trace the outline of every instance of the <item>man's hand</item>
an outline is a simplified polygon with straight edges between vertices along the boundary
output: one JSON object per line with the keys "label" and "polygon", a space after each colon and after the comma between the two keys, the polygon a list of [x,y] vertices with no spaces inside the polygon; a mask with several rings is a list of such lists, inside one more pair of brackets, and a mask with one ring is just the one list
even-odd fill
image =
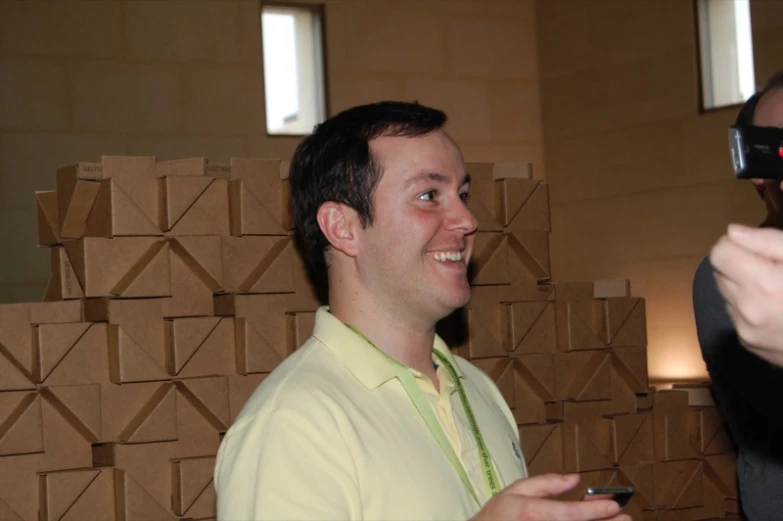
{"label": "man's hand", "polygon": [[714,269],[717,286],[724,298],[728,313],[744,346],[751,352],[775,365],[783,367],[783,232],[772,228],[757,229],[731,224],[726,235],[718,241],[711,251],[710,260]]}
{"label": "man's hand", "polygon": [[548,499],[548,496],[558,495],[575,487],[579,481],[579,475],[544,474],[534,477],[515,481],[485,504],[472,521],[595,521],[600,520],[623,521],[632,521],[629,516],[620,514],[621,509],[615,501],[602,499],[566,502]]}

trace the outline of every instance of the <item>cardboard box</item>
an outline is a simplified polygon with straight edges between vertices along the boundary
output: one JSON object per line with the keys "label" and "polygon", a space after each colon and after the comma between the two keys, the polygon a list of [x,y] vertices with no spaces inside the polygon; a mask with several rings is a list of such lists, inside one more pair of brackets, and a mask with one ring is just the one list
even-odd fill
{"label": "cardboard box", "polygon": [[62,243],[62,239],[60,235],[58,210],[57,205],[57,195],[56,191],[39,191],[35,192],[37,211],[38,237],[38,246],[51,246]]}
{"label": "cardboard box", "polygon": [[50,250],[50,276],[44,296],[43,301],[56,301],[74,299],[80,299],[84,297],[84,293],[78,278],[65,250],[63,246],[53,246]]}
{"label": "cardboard box", "polygon": [[555,353],[554,358],[556,378],[555,387],[555,398],[561,400],[611,400],[610,371],[611,364],[609,352],[605,350],[596,351],[580,351],[568,353]]}
{"label": "cardboard box", "polygon": [[176,401],[177,395],[175,386],[170,383],[163,383],[155,391],[148,401],[138,410],[127,424],[117,435],[118,440],[125,443],[145,443],[178,440],[177,429]]}
{"label": "cardboard box", "polygon": [[85,435],[85,431],[72,421],[72,415],[64,415],[55,403],[49,400],[50,394],[43,393],[41,397],[42,429],[44,452],[30,471],[47,471],[78,468],[88,468],[92,461],[91,439]]}
{"label": "cardboard box", "polygon": [[177,176],[172,175],[159,179],[160,208],[159,227],[169,236],[208,235],[230,235],[229,217],[228,181],[204,176],[181,175]]}
{"label": "cardboard box", "polygon": [[530,179],[504,179],[498,182],[500,194],[502,212],[500,222],[503,223],[506,231],[536,230],[549,232],[551,228],[550,221],[548,186],[546,182]]}
{"label": "cardboard box", "polygon": [[556,326],[557,330],[558,350],[567,352],[572,351],[603,349],[605,345],[596,333],[596,322],[600,323],[600,319],[596,317],[596,312],[593,300],[575,301],[562,301],[558,299],[555,305]]}
{"label": "cardboard box", "polygon": [[220,316],[236,316],[236,347],[237,373],[244,374],[270,371],[290,354],[284,306],[285,302],[283,295],[269,294],[250,295],[246,294],[231,294],[215,296],[215,315]]}
{"label": "cardboard box", "polygon": [[499,232],[478,232],[476,238],[473,252],[469,267],[470,284],[475,286],[490,285],[510,284],[511,280],[509,270],[509,256],[507,236]]}
{"label": "cardboard box", "polygon": [[87,519],[99,521],[112,521],[116,519],[115,498],[115,476],[121,472],[114,469],[91,469],[87,468],[46,472],[38,476],[40,493],[40,500],[38,506],[40,521],[75,521]]}
{"label": "cardboard box", "polygon": [[42,453],[44,450],[42,432],[42,416],[40,396],[34,392],[1,392],[0,397],[0,457],[12,455]]}
{"label": "cardboard box", "polygon": [[502,205],[500,190],[495,181],[494,174],[495,166],[491,163],[467,163],[466,168],[470,175],[470,197],[468,201],[468,207],[476,220],[479,232],[503,232],[503,225],[499,219],[502,214]]}
{"label": "cardboard box", "polygon": [[169,374],[183,378],[233,374],[236,369],[235,353],[236,349],[235,326],[233,318],[211,317],[200,317],[198,318],[182,318],[165,321],[164,337],[167,351],[166,369]]}
{"label": "cardboard box", "polygon": [[82,321],[82,302],[78,300],[71,301],[34,303],[0,304],[0,374],[4,375],[0,383],[0,391],[33,389],[34,360],[33,355],[33,338],[30,326],[38,324],[77,322]]}
{"label": "cardboard box", "polygon": [[231,180],[229,184],[231,235],[285,235],[292,227],[292,217],[290,211],[290,202],[289,183],[287,178],[288,164],[277,160],[265,159],[231,158]]}
{"label": "cardboard box", "polygon": [[206,157],[195,157],[191,158],[187,158],[171,160],[156,161],[156,175],[158,179],[173,176],[186,176],[195,177],[211,175],[211,171],[216,171],[214,167],[208,174],[208,161]]}
{"label": "cardboard box", "polygon": [[510,255],[509,265],[512,275],[512,284],[523,285],[528,285],[532,282],[538,283],[550,281],[550,267],[549,236],[548,232],[533,230],[507,232]]}
{"label": "cardboard box", "polygon": [[617,297],[595,301],[596,307],[596,334],[604,343],[613,347],[631,347],[638,346],[643,347],[647,345],[645,303],[644,299],[628,297]]}
{"label": "cardboard box", "polygon": [[181,396],[186,400],[219,432],[225,432],[230,424],[229,387],[229,381],[227,376],[214,376],[202,378],[191,378],[174,381]]}
{"label": "cardboard box", "polygon": [[506,336],[507,325],[504,324],[507,319],[505,306],[501,303],[503,294],[502,286],[483,286],[472,288],[472,297],[465,309],[465,315],[467,319],[467,332],[466,345],[471,359],[484,358],[489,358],[507,355],[509,346]]}
{"label": "cardboard box", "polygon": [[227,180],[231,179],[231,166],[226,164],[212,163],[208,161],[206,165],[206,175],[217,178]]}
{"label": "cardboard box", "polygon": [[629,297],[631,296],[630,281],[626,279],[606,279],[602,280],[593,281],[593,286],[594,290],[593,297],[599,299]]}
{"label": "cardboard box", "polygon": [[613,468],[614,450],[612,436],[612,421],[601,417],[600,412],[601,404],[597,401],[591,402],[564,402],[563,445],[564,466],[565,472],[580,472]]}
{"label": "cardboard box", "polygon": [[655,461],[654,454],[653,431],[652,425],[653,421],[650,412],[638,414],[618,415],[611,419],[613,447],[613,463],[621,465],[636,465]]}
{"label": "cardboard box", "polygon": [[557,345],[554,304],[547,302],[519,302],[504,305],[507,315],[506,325],[507,329],[507,339],[512,356],[541,353],[555,353]]}
{"label": "cardboard box", "polygon": [[[58,386],[80,386],[109,381],[109,363],[108,359],[109,343],[107,325],[94,323],[89,325],[82,335],[77,338],[73,335],[69,338],[58,328],[53,328],[49,325],[41,325],[29,335],[35,340],[35,360],[33,373],[42,384],[51,388]],[[47,355],[48,362],[44,363],[39,361],[41,349],[50,349],[50,347],[60,347],[54,352]],[[80,327],[63,324],[66,330],[80,329]],[[55,364],[56,356],[61,356]]]}
{"label": "cardboard box", "polygon": [[89,384],[42,387],[39,392],[46,400],[85,439],[91,442],[96,442],[102,438],[102,415],[101,384],[97,383]]}
{"label": "cardboard box", "polygon": [[[214,314],[213,299],[213,292],[223,289],[222,261],[220,257],[219,236],[204,236],[202,237],[180,237],[170,242],[170,277],[171,297],[162,299],[162,313],[167,318],[210,316]],[[217,268],[220,272],[216,273]]]}
{"label": "cardboard box", "polygon": [[76,239],[83,237],[86,232],[87,219],[92,209],[100,187],[103,176],[103,168],[101,163],[79,163],[58,168],[56,172],[56,188],[60,236],[63,238]]}
{"label": "cardboard box", "polygon": [[655,508],[670,509],[700,507],[704,505],[704,480],[703,463],[699,460],[682,460],[684,461],[660,462],[654,462],[654,504]]}
{"label": "cardboard box", "polygon": [[65,249],[86,297],[117,296],[128,298],[171,296],[169,249],[168,242],[156,238],[146,237],[127,237],[111,239],[87,237],[79,240],[64,243]]}
{"label": "cardboard box", "polygon": [[33,343],[33,376],[36,382],[43,383],[55,368],[86,333],[93,323],[88,322],[74,322],[61,324],[43,324],[32,327]]}
{"label": "cardboard box", "polygon": [[311,280],[304,262],[298,252],[293,258],[292,264],[293,282],[293,293],[285,295],[285,307],[287,312],[314,312],[328,300],[326,284],[322,281],[320,289],[316,287],[316,284]]}
{"label": "cardboard box", "polygon": [[692,444],[692,434],[694,429],[691,425],[694,419],[687,404],[688,394],[680,391],[658,391],[654,396],[653,422],[656,461],[665,461],[693,459],[698,458],[698,452]]}
{"label": "cardboard box", "polygon": [[262,237],[250,236],[241,237],[222,237],[222,260],[224,268],[224,287],[227,292],[268,293],[293,293],[295,289],[293,266],[296,253],[291,237],[271,236]]}
{"label": "cardboard box", "polygon": [[4,456],[0,468],[0,513],[0,519],[12,521],[38,521],[39,488],[38,479],[35,470],[41,454],[32,455],[10,456]]}
{"label": "cardboard box", "polygon": [[159,212],[159,202],[156,157],[142,157],[102,156],[103,175],[97,195],[88,216],[85,232],[85,236],[96,237],[146,236],[161,236],[162,232],[157,224]]}
{"label": "cardboard box", "polygon": [[514,396],[512,412],[518,424],[529,423],[541,423],[547,419],[547,409],[546,402],[555,401],[555,383],[556,379],[553,355],[549,354],[533,354],[531,355],[522,355],[513,359],[514,377]]}
{"label": "cardboard box", "polygon": [[151,495],[149,491],[137,482],[132,475],[127,472],[119,471],[115,473],[115,484],[114,489],[117,506],[117,518],[130,521],[132,519],[145,520],[176,521],[176,517],[165,507]]}
{"label": "cardboard box", "polygon": [[547,424],[532,424],[519,426],[520,443],[527,465],[528,475],[533,476],[549,472],[564,473],[562,423]]}
{"label": "cardboard box", "polygon": [[173,510],[176,515],[197,519],[212,517],[216,516],[216,503],[215,488],[213,482],[213,474],[215,463],[215,457],[203,457],[176,459],[171,462],[172,471],[172,504]]}
{"label": "cardboard box", "polygon": [[725,424],[718,410],[714,407],[699,407],[691,409],[691,423],[690,444],[695,447],[700,454],[732,454],[735,450],[733,444]]}

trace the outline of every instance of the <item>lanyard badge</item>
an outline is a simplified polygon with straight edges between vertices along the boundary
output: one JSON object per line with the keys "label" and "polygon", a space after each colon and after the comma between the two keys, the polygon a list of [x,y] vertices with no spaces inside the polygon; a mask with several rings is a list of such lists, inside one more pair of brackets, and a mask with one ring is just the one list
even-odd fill
{"label": "lanyard badge", "polygon": [[[394,370],[398,379],[445,455],[452,465],[470,494],[479,505],[481,504],[462,464],[443,430],[432,409],[424,397],[409,368],[394,360],[376,346],[364,335],[357,329],[350,325],[345,324],[353,331],[383,354]],[[478,449],[485,491],[488,497],[492,497],[500,491],[499,481],[488,449],[485,443],[461,380],[455,369],[448,359],[440,352],[433,350],[435,355],[447,371],[452,379],[459,396],[476,442]]]}

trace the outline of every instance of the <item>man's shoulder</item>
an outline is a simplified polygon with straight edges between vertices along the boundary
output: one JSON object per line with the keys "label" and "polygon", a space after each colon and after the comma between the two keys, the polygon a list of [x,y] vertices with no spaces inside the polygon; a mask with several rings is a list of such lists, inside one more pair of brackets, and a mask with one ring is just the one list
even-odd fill
{"label": "man's shoulder", "polygon": [[297,414],[310,415],[312,411],[326,394],[334,394],[334,389],[345,379],[340,370],[340,365],[323,345],[316,338],[312,337],[298,349],[282,361],[273,371],[269,373],[253,392],[242,409],[234,424],[238,428],[243,424],[276,411],[283,410]]}

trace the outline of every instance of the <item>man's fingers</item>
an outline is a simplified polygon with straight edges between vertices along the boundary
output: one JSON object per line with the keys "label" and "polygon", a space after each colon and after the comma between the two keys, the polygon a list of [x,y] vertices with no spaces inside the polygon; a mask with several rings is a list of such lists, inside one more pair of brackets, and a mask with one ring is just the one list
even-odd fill
{"label": "man's fingers", "polygon": [[743,225],[735,224],[728,225],[728,235],[732,241],[757,254],[768,259],[778,261],[783,261],[783,231],[772,228],[751,228]]}
{"label": "man's fingers", "polygon": [[512,484],[510,488],[513,493],[531,497],[541,498],[560,494],[573,488],[579,482],[580,478],[578,474],[561,475],[561,474],[548,473],[529,478],[521,479]]}
{"label": "man's fingers", "polygon": [[764,280],[766,274],[773,266],[770,260],[734,241],[729,236],[723,236],[710,251],[710,262],[716,272],[726,278],[742,285],[747,281]]}
{"label": "man's fingers", "polygon": [[546,499],[529,499],[520,515],[521,519],[528,519],[522,514],[529,513],[535,513],[534,519],[566,521],[583,521],[604,520],[620,514],[621,509],[615,501],[610,500],[576,501],[565,502]]}

